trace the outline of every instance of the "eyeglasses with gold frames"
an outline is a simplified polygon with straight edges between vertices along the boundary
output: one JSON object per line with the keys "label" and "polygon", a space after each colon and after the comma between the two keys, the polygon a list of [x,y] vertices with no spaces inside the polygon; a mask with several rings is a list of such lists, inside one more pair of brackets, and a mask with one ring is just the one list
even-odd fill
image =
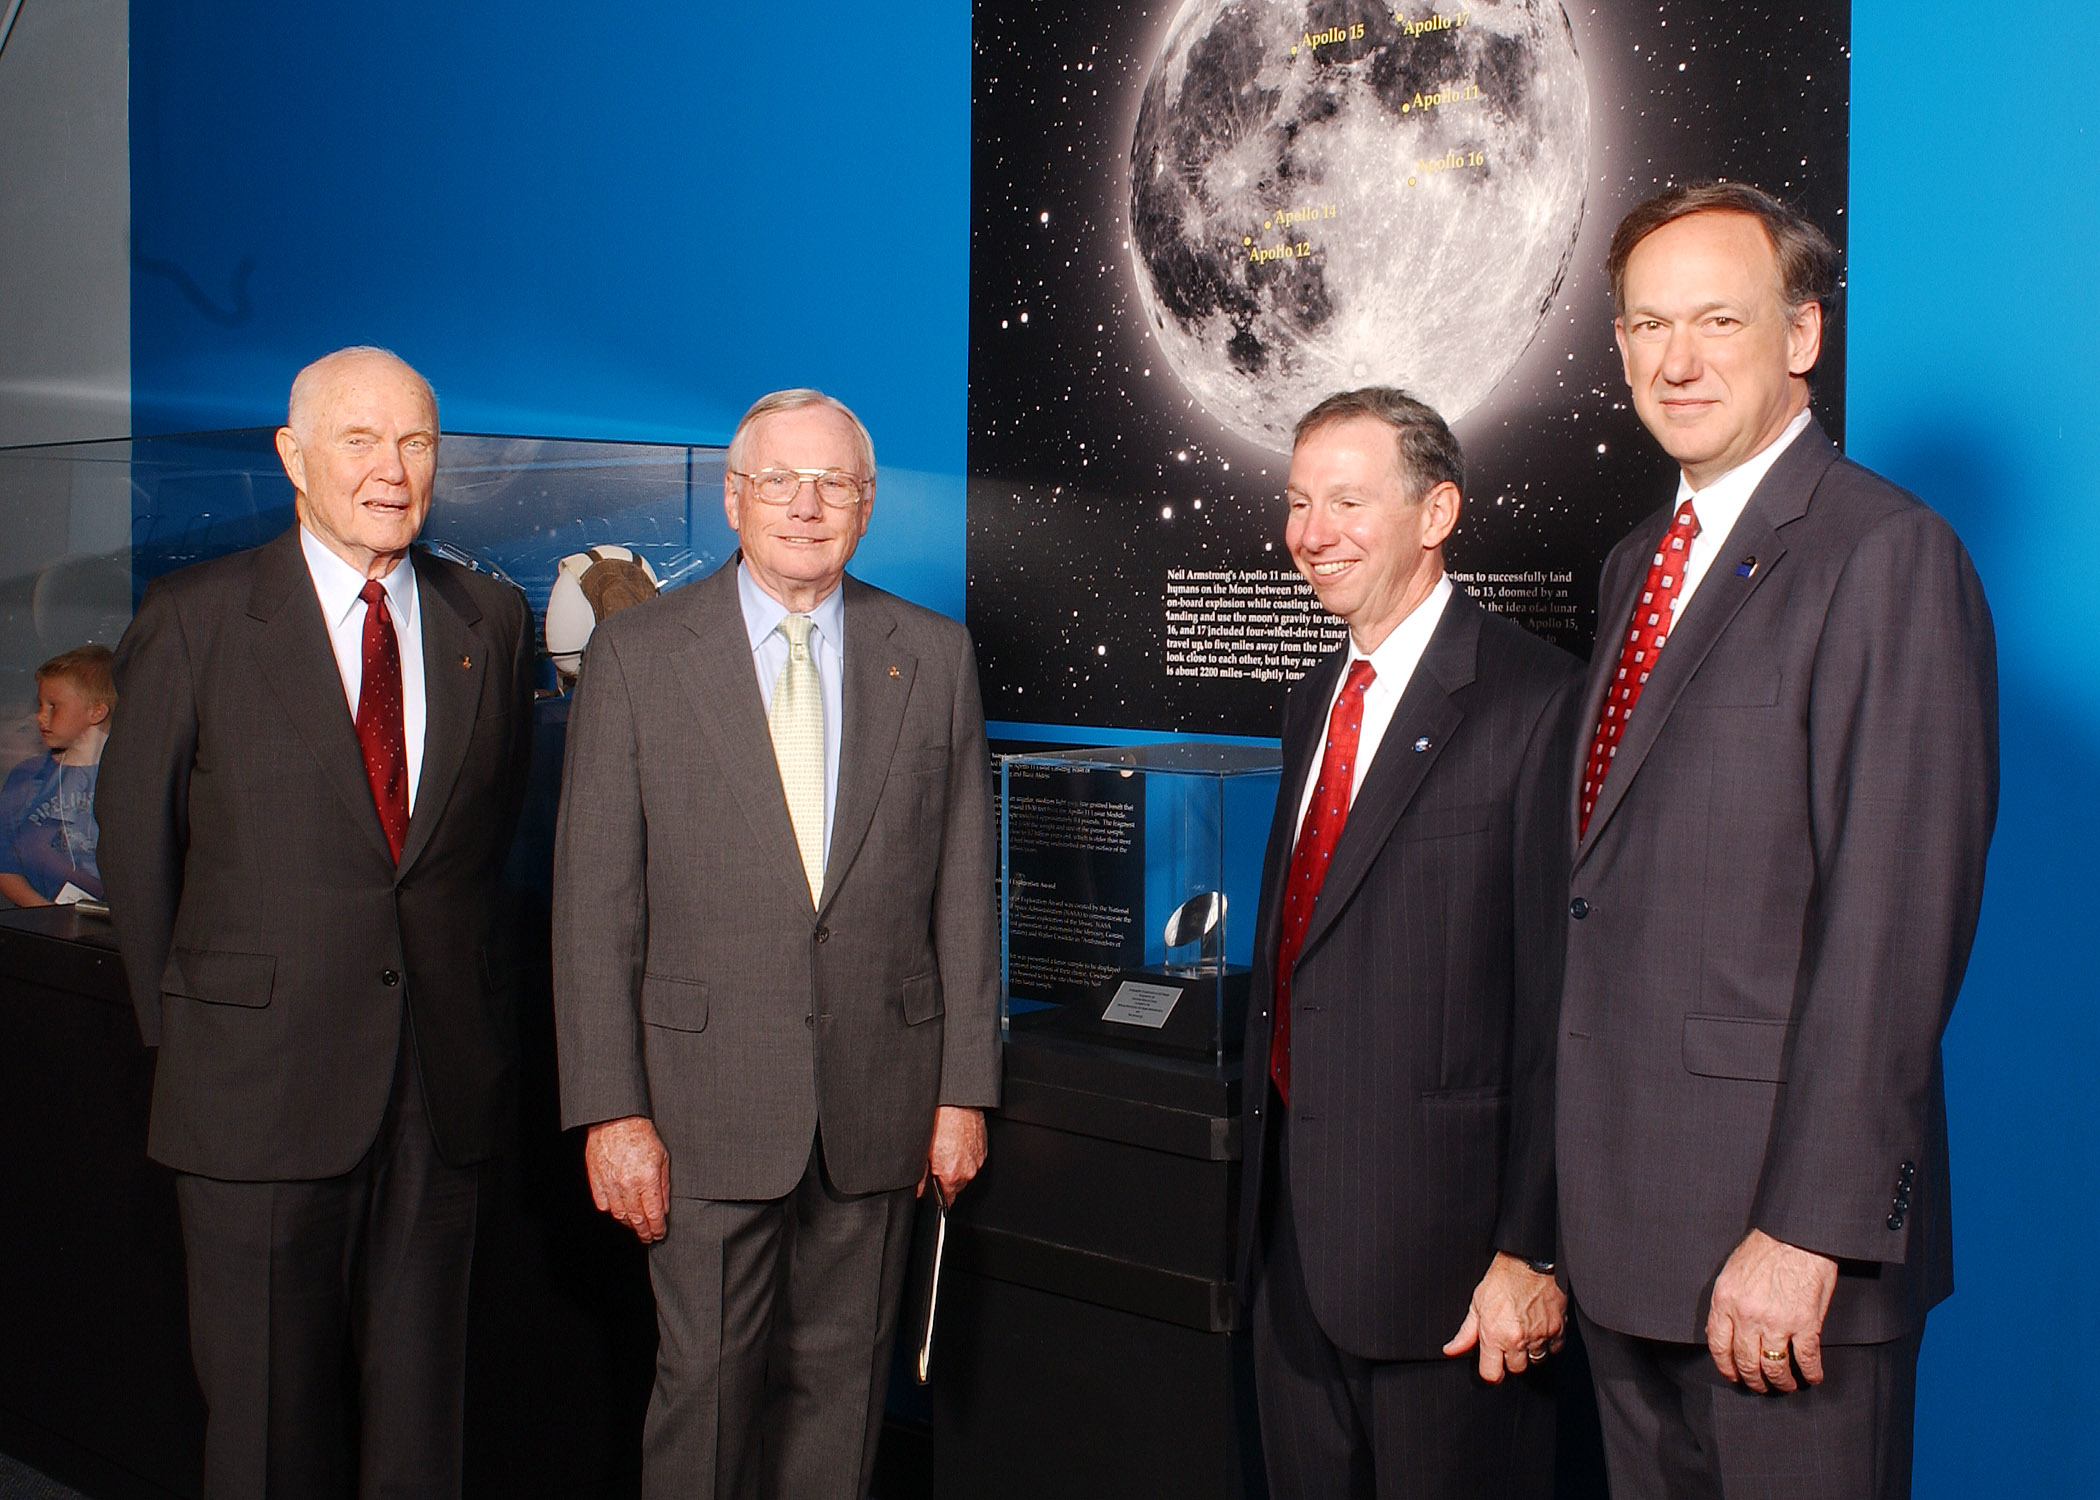
{"label": "eyeglasses with gold frames", "polygon": [[857,506],[865,497],[871,482],[849,472],[835,468],[819,469],[771,467],[757,472],[728,470],[734,477],[747,481],[754,496],[763,504],[783,506],[791,502],[804,483],[812,484],[820,501],[827,507],[844,510]]}

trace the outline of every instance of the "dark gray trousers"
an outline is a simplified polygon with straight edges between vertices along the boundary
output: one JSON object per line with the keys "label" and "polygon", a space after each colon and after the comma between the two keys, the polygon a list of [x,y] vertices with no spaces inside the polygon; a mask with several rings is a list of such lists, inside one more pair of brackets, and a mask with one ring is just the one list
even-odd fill
{"label": "dark gray trousers", "polygon": [[461,1491],[466,1318],[477,1209],[477,1170],[443,1163],[429,1127],[406,1022],[393,1085],[377,1138],[360,1164],[341,1177],[312,1181],[232,1182],[178,1173],[176,1189],[185,1245],[193,1361],[208,1409],[203,1496],[214,1500],[456,1500]]}
{"label": "dark gray trousers", "polygon": [[[1546,1500],[1552,1493],[1556,1406],[1547,1371],[1490,1384],[1478,1377],[1476,1357],[1390,1361],[1367,1360],[1340,1349],[1321,1326],[1306,1293],[1290,1201],[1283,1127],[1269,1132],[1277,1142],[1261,1216],[1263,1240],[1256,1252],[1251,1334],[1257,1405],[1268,1480],[1273,1500]],[[1272,1111],[1281,1104],[1271,1089]]]}
{"label": "dark gray trousers", "polygon": [[1759,1394],[1722,1377],[1704,1346],[1655,1341],[1617,1332],[1579,1317],[1595,1383],[1613,1500],[1906,1500],[1910,1494],[1915,1379],[1922,1329],[1888,1344],[1823,1346],[1824,1382],[1792,1393]]}
{"label": "dark gray trousers", "polygon": [[814,1144],[804,1176],[786,1198],[754,1202],[673,1198],[665,1237],[648,1254],[660,1328],[657,1372],[644,1431],[643,1500],[857,1500],[868,1491],[887,1392],[890,1350],[908,1255],[914,1197],[911,1189],[857,1196],[840,1194],[824,1172],[820,1147]]}

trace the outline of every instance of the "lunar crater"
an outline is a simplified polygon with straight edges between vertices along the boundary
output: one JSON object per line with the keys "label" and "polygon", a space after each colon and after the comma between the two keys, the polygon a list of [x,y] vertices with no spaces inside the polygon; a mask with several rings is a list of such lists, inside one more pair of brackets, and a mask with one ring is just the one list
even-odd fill
{"label": "lunar crater", "polygon": [[1174,17],[1142,89],[1130,150],[1131,249],[1139,300],[1168,365],[1201,406],[1230,430],[1264,447],[1286,452],[1297,415],[1331,390],[1368,379],[1407,386],[1454,420],[1486,398],[1536,335],[1562,284],[1581,224],[1587,172],[1589,90],[1558,0],[1516,0],[1473,8],[1465,24],[1410,37],[1384,14],[1367,19],[1360,39],[1338,0],[1188,0]]}

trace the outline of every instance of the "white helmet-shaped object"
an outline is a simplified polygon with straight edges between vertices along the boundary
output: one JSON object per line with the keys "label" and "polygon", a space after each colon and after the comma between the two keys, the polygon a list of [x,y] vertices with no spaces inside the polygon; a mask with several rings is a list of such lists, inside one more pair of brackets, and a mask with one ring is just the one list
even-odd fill
{"label": "white helmet-shaped object", "polygon": [[573,680],[595,625],[610,614],[655,596],[660,584],[647,561],[629,548],[612,544],[599,544],[561,559],[545,612],[544,629],[547,648],[560,674]]}

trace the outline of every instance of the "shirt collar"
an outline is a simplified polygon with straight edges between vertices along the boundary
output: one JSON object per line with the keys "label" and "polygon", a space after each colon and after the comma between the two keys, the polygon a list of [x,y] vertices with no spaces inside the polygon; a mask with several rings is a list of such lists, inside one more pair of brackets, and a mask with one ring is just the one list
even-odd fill
{"label": "shirt collar", "polygon": [[1441,618],[1454,587],[1448,574],[1442,574],[1427,595],[1388,635],[1371,653],[1362,653],[1351,637],[1346,666],[1360,659],[1370,660],[1374,671],[1373,688],[1405,682],[1412,672]]}
{"label": "shirt collar", "polygon": [[[739,598],[750,647],[755,652],[777,629],[790,610],[758,585],[741,559],[737,569]],[[843,637],[843,584],[842,580],[809,614],[817,638],[842,651]]]}
{"label": "shirt collar", "polygon": [[[301,548],[319,599],[323,617],[332,632],[346,623],[352,610],[359,605],[366,578],[320,541],[303,523],[299,529]],[[415,601],[414,568],[406,556],[381,580],[396,617],[405,624],[413,618]]]}
{"label": "shirt collar", "polygon": [[1689,498],[1695,501],[1702,536],[1724,521],[1716,535],[1724,535],[1738,517],[1759,484],[1777,460],[1807,426],[1813,413],[1805,405],[1775,440],[1747,460],[1709,483],[1705,488],[1695,491],[1682,472],[1673,513]]}

